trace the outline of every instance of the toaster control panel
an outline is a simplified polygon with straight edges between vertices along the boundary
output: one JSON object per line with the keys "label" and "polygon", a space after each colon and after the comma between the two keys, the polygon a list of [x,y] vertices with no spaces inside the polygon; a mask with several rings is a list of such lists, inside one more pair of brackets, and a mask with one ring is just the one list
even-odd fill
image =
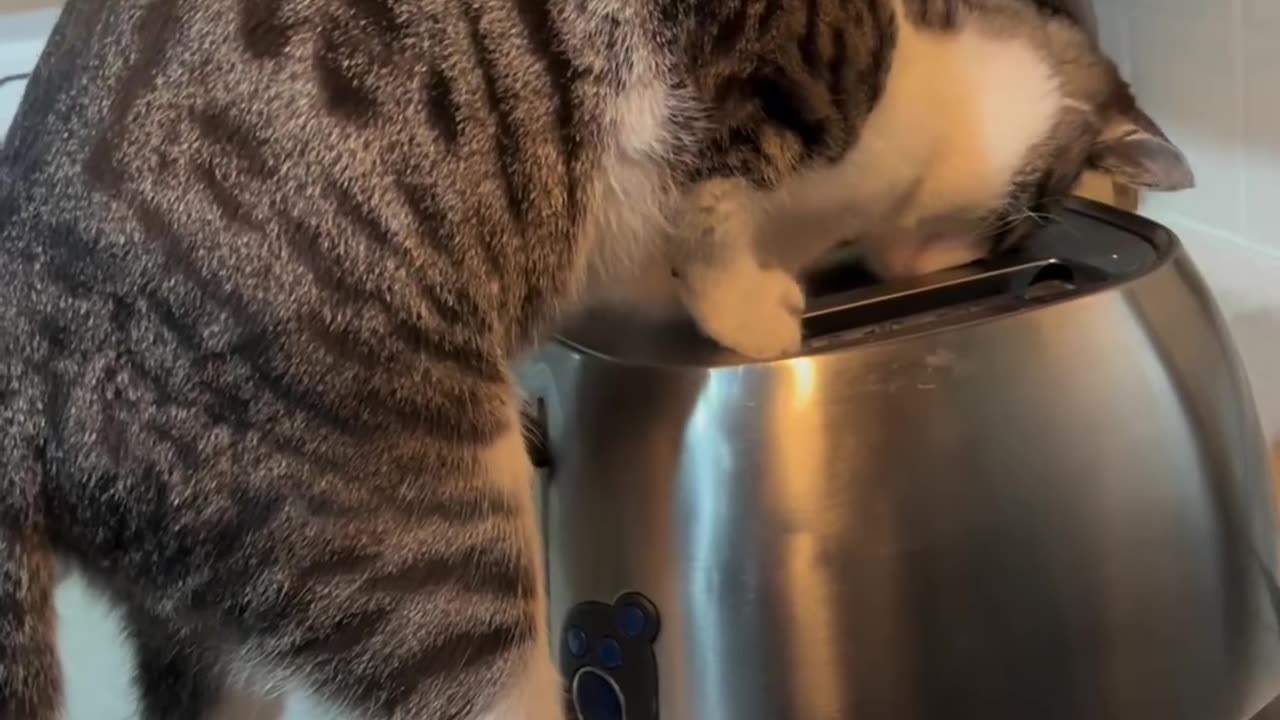
{"label": "toaster control panel", "polygon": [[612,604],[593,601],[581,603],[570,609],[563,625],[559,657],[562,672],[569,684],[571,704],[577,720],[658,720],[657,661],[653,646],[659,631],[659,615],[655,605],[640,593],[627,593],[618,597]]}

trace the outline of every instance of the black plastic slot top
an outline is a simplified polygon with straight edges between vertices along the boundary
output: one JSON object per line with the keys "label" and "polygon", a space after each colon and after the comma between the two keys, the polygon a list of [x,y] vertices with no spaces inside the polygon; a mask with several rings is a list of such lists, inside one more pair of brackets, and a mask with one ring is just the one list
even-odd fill
{"label": "black plastic slot top", "polygon": [[812,298],[804,319],[804,336],[809,339],[921,315],[1003,301],[1015,304],[1045,302],[1078,292],[1082,287],[1094,285],[1106,278],[1093,268],[1052,260],[1046,260],[993,270],[974,268],[950,271],[954,279],[939,282],[934,278],[914,283],[859,288],[846,292]]}
{"label": "black plastic slot top", "polygon": [[881,281],[859,258],[848,253],[834,255],[825,263],[807,271],[802,280],[807,298],[819,298],[877,286]]}

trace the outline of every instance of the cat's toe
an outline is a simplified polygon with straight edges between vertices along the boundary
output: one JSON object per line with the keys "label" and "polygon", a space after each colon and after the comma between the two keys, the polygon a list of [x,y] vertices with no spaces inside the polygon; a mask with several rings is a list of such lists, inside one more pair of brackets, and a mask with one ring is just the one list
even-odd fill
{"label": "cat's toe", "polygon": [[756,274],[719,288],[714,300],[694,310],[704,331],[713,339],[727,348],[753,359],[772,359],[796,352],[801,347],[804,298],[803,290],[791,275],[779,270],[763,270]]}

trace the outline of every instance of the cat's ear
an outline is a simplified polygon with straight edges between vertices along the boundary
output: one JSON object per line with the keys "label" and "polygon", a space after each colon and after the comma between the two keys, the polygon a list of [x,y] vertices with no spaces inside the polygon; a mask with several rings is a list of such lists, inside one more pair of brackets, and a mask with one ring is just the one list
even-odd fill
{"label": "cat's ear", "polygon": [[1144,112],[1134,105],[1124,111],[1113,114],[1107,121],[1102,134],[1090,151],[1089,162],[1093,169],[1111,176],[1119,182],[1140,189],[1168,192],[1189,189],[1195,185],[1194,174],[1184,154]]}

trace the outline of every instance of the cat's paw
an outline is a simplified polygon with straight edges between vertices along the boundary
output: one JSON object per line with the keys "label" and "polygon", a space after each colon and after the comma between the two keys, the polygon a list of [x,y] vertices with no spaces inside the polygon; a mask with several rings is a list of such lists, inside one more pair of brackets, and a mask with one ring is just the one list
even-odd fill
{"label": "cat's paw", "polygon": [[801,347],[804,292],[794,278],[783,270],[754,268],[750,272],[744,271],[728,274],[704,285],[696,296],[688,298],[689,307],[703,332],[725,347],[753,359],[771,359],[795,352]]}

